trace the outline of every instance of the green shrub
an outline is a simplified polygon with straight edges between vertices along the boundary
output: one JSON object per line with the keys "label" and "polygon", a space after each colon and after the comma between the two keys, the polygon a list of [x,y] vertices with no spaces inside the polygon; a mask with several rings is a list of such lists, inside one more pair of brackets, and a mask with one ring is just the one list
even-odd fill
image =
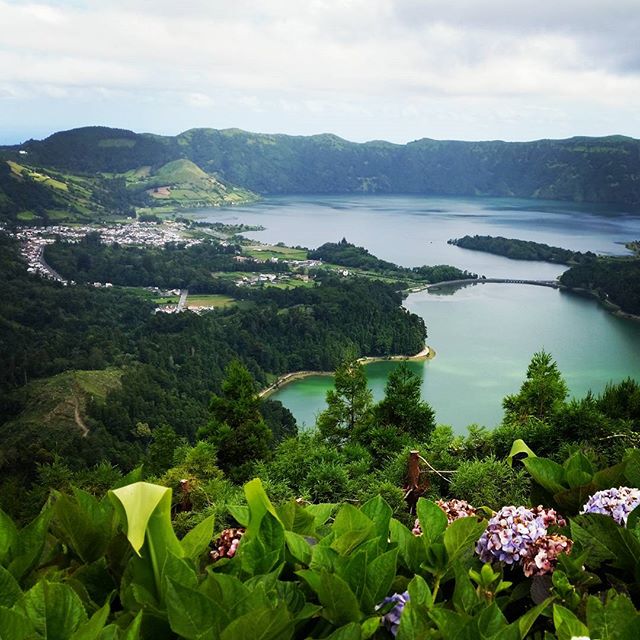
{"label": "green shrub", "polygon": [[527,505],[529,501],[530,480],[528,474],[522,470],[516,470],[510,467],[506,462],[500,461],[493,457],[485,459],[464,462],[458,467],[457,472],[453,477],[450,487],[450,492],[453,497],[466,500],[471,504],[477,507],[486,506],[496,510],[505,505]]}

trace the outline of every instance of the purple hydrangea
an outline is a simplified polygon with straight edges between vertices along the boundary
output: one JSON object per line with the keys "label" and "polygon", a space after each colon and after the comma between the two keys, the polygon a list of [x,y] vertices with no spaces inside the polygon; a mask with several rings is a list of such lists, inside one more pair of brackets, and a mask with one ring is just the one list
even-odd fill
{"label": "purple hydrangea", "polygon": [[628,516],[640,503],[640,489],[625,487],[619,487],[606,490],[598,491],[590,497],[580,513],[584,514],[591,513],[607,515],[613,518],[619,525],[626,526]]}
{"label": "purple hydrangea", "polygon": [[510,565],[520,562],[528,553],[532,545],[539,539],[547,535],[547,527],[553,524],[565,525],[564,519],[559,518],[554,510],[545,510],[541,506],[531,509],[524,507],[507,506],[502,508],[496,515],[491,518],[485,531],[476,545],[476,551],[483,562],[501,561]]}
{"label": "purple hydrangea", "polygon": [[381,622],[392,634],[395,637],[398,631],[401,615],[404,608],[410,597],[407,590],[403,594],[395,593],[391,596],[385,598],[381,603],[376,606],[376,611],[390,604],[394,605],[387,613],[382,616]]}

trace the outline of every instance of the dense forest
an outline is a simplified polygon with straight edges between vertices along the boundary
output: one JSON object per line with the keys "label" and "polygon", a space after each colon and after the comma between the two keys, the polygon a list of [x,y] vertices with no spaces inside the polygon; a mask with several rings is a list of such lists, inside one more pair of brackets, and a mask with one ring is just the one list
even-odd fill
{"label": "dense forest", "polygon": [[353,245],[343,238],[339,243],[325,243],[316,249],[309,252],[309,258],[321,260],[331,264],[371,271],[390,277],[396,277],[400,279],[412,279],[434,283],[437,282],[473,278],[477,278],[477,274],[472,274],[449,265],[424,266],[409,268],[405,268],[380,259],[370,253],[366,248]]}
{"label": "dense forest", "polygon": [[589,252],[584,253],[547,245],[547,244],[516,239],[510,239],[499,236],[467,236],[461,238],[448,240],[448,243],[466,249],[482,251],[517,260],[543,261],[570,265],[590,262],[596,258],[596,254]]}
{"label": "dense forest", "polygon": [[[198,316],[192,313],[153,315],[153,304],[140,295],[116,288],[100,289],[80,285],[67,287],[27,274],[24,264],[18,259],[16,242],[0,237],[0,263],[3,301],[0,342],[2,410],[0,470],[17,487],[32,479],[37,465],[61,455],[71,466],[85,466],[104,459],[127,467],[138,461],[144,437],[139,437],[139,425],[147,425],[151,432],[167,424],[181,437],[192,439],[197,429],[206,422],[208,398],[222,383],[224,369],[232,359],[239,358],[263,386],[275,375],[299,369],[329,370],[336,366],[346,349],[360,355],[412,354],[422,350],[427,331],[422,320],[401,308],[401,295],[388,285],[370,280],[333,278],[330,273],[319,277],[320,286],[287,290],[265,288],[248,291],[243,305]],[[56,422],[57,409],[34,411],[39,404],[46,405],[50,387],[41,390],[45,397],[34,396],[38,380],[70,371],[109,371],[115,368],[121,373],[99,401],[87,403],[87,437],[78,429],[53,424],[45,429],[41,420]],[[274,406],[265,410],[274,422],[290,419]]]}
{"label": "dense forest", "polygon": [[[402,146],[380,141],[356,144],[328,134],[308,137],[258,134],[236,130],[192,129],[172,138],[103,127],[90,127],[57,133],[42,141],[28,140],[23,145],[0,148],[0,157],[43,170],[75,174],[77,180],[98,179],[129,207],[132,203],[128,196],[138,194],[148,204],[160,205],[167,196],[173,206],[209,206],[218,202],[250,201],[254,194],[287,194],[394,193],[467,196],[483,195],[611,203],[635,207],[640,201],[640,141],[619,136],[526,142],[464,142],[423,139]],[[31,211],[51,197],[45,183],[26,179],[17,193],[14,183],[1,182],[0,212]],[[175,184],[175,193],[170,188],[159,200],[147,195],[145,188]]]}
{"label": "dense forest", "polygon": [[228,281],[220,281],[211,276],[216,272],[257,272],[280,273],[289,271],[288,264],[281,262],[259,262],[246,256],[241,263],[233,258],[241,250],[238,245],[207,241],[187,247],[180,244],[167,244],[160,248],[101,244],[98,234],[88,234],[80,243],[71,243],[59,241],[46,247],[45,258],[52,267],[66,278],[80,283],[105,282],[123,286],[143,287],[152,286],[164,288],[188,288],[194,292],[216,292],[231,289],[236,293],[237,289]]}
{"label": "dense forest", "polygon": [[594,293],[604,301],[608,301],[619,307],[625,312],[635,315],[640,315],[640,260],[630,259],[598,258],[600,259],[572,267],[560,277],[560,283],[573,289],[582,289]]}

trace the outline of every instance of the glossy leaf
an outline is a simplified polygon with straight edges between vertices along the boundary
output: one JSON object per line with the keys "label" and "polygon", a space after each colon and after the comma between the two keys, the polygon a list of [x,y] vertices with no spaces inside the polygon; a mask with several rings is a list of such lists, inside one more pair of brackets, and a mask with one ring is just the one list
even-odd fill
{"label": "glossy leaf", "polygon": [[420,497],[417,504],[416,509],[422,532],[422,539],[425,544],[428,545],[439,541],[444,532],[447,527],[447,515],[433,502]]}
{"label": "glossy leaf", "polygon": [[184,536],[180,542],[183,551],[185,556],[195,561],[207,550],[213,536],[214,519],[215,515],[211,515],[203,520]]}

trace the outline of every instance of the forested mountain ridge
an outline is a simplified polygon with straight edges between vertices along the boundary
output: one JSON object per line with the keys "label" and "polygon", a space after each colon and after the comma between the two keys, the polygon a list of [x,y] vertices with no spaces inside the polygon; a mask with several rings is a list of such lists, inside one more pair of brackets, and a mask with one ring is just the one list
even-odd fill
{"label": "forested mountain ridge", "polygon": [[27,158],[32,165],[85,174],[125,173],[145,166],[155,170],[175,160],[184,159],[191,161],[208,174],[260,194],[396,193],[463,196],[483,195],[557,199],[582,202],[615,203],[630,206],[640,205],[640,140],[621,136],[516,142],[490,141],[481,142],[443,141],[424,139],[401,145],[380,141],[353,143],[329,134],[305,136],[259,134],[237,130],[193,129],[172,137],[99,127],[87,127],[54,134],[42,141],[30,140],[19,146],[0,148],[0,156],[6,159]]}

